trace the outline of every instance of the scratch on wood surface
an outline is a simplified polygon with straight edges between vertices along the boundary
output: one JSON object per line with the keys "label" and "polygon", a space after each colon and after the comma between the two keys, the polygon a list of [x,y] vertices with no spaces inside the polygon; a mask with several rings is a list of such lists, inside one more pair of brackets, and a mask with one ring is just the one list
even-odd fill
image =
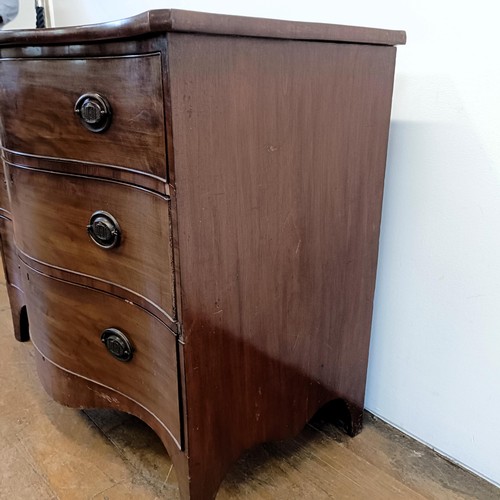
{"label": "scratch on wood surface", "polygon": [[149,119],[149,113],[145,110],[141,110],[132,117],[129,119],[129,123],[132,123],[138,120],[145,120]]}
{"label": "scratch on wood surface", "polygon": [[107,401],[111,403],[119,404],[119,400],[117,398],[110,396],[95,389],[89,386],[86,387],[93,392],[96,396]]}

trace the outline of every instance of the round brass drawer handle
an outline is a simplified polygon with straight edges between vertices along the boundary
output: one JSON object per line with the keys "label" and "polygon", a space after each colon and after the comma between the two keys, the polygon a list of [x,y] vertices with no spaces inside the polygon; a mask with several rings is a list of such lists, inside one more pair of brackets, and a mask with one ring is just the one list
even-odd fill
{"label": "round brass drawer handle", "polygon": [[99,93],[87,93],[80,96],[76,102],[74,108],[74,112],[80,119],[80,121],[84,127],[93,132],[97,133],[105,131],[109,126],[111,122],[112,112],[111,107],[107,99]]}
{"label": "round brass drawer handle", "polygon": [[87,231],[92,241],[100,247],[106,249],[110,249],[119,246],[121,239],[121,229],[116,219],[110,214],[104,211],[98,211],[93,213],[87,226]]}
{"label": "round brass drawer handle", "polygon": [[131,360],[133,356],[133,347],[126,335],[117,328],[108,328],[101,333],[101,340],[111,355],[120,361],[127,362]]}

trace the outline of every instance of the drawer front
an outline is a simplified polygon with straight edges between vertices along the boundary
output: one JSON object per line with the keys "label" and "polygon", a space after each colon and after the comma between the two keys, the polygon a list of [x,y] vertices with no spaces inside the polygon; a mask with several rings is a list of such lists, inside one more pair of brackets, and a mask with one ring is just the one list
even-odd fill
{"label": "drawer front", "polygon": [[[3,81],[0,90],[0,103],[3,145],[6,149],[24,153],[103,164],[114,165],[140,171],[164,179],[166,174],[165,118],[164,120],[161,58],[159,54],[142,56],[69,59],[32,59],[0,60],[0,73]],[[79,97],[88,93],[99,94],[107,100],[111,109],[111,120],[108,129],[98,133],[88,130],[74,110]]]}
{"label": "drawer front", "polygon": [[[175,318],[171,243],[170,238],[169,199],[141,188],[110,181],[9,166],[7,170],[16,244],[20,251],[29,257],[44,264],[97,279],[117,287],[117,293],[128,299],[131,292],[136,296],[133,300],[140,304],[146,301],[163,311],[171,318]],[[101,248],[89,236],[87,228],[93,213],[103,211],[111,215],[117,221],[121,236],[118,246],[107,249]]]}
{"label": "drawer front", "polygon": [[[22,263],[23,276],[30,327],[30,336],[35,346],[46,359],[63,369],[119,392],[149,411],[158,421],[164,425],[180,447],[181,443],[179,392],[178,388],[176,338],[160,321],[142,309],[108,294],[47,277]],[[101,338],[102,332],[110,328],[117,329],[126,336],[133,348],[132,359],[126,362],[116,359],[107,349]]]}

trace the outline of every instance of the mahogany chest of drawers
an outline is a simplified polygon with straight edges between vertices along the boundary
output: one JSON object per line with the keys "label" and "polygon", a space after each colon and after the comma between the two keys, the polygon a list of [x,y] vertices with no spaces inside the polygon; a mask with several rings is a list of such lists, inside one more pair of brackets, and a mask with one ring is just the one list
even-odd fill
{"label": "mahogany chest of drawers", "polygon": [[56,400],[73,407],[110,407],[137,415],[159,434],[176,467],[182,498],[212,499],[228,467],[246,449],[264,441],[290,437],[298,432],[319,408],[333,403],[352,436],[361,428],[396,46],[405,42],[404,32],[160,10],[112,23],[74,28],[4,32],[0,34],[0,132],[4,181],[0,195],[0,237],[16,338],[34,342],[41,383]]}

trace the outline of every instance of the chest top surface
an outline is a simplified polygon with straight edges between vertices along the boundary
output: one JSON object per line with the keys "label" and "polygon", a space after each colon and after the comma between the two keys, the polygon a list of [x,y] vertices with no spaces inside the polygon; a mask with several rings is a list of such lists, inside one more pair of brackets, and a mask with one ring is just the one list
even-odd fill
{"label": "chest top surface", "polygon": [[94,42],[112,39],[123,39],[155,33],[176,32],[221,35],[246,36],[252,37],[369,44],[376,45],[400,45],[406,42],[405,31],[380,29],[321,23],[301,22],[216,14],[174,9],[149,10],[148,11],[126,19],[91,25],[43,29],[15,30],[0,32],[0,46],[15,46]]}

